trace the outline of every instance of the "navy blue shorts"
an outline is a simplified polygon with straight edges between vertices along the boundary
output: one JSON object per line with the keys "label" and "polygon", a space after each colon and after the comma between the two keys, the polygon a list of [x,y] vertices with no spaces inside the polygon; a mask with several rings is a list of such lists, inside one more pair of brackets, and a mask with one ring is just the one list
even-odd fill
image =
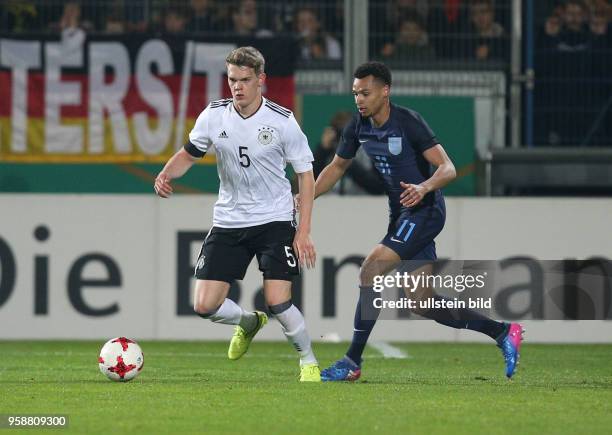
{"label": "navy blue shorts", "polygon": [[421,208],[417,211],[413,211],[404,208],[400,215],[390,220],[387,234],[380,243],[396,252],[402,261],[411,260],[436,260],[437,258],[434,239],[443,229],[445,222],[445,205],[443,201],[437,201],[434,205]]}

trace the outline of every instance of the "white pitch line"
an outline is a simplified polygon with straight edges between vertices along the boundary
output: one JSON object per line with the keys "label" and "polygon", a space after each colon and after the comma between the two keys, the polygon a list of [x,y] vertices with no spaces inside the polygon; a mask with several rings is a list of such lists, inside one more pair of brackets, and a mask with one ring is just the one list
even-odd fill
{"label": "white pitch line", "polygon": [[380,342],[371,342],[367,344],[376,350],[381,353],[384,358],[405,359],[411,358],[411,356],[397,347],[393,346],[386,342],[378,341]]}

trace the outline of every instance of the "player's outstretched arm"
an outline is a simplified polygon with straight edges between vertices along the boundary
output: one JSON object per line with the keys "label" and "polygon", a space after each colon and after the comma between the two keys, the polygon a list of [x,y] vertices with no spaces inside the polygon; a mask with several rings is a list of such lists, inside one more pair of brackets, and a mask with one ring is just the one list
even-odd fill
{"label": "player's outstretched arm", "polygon": [[171,180],[178,178],[185,174],[190,168],[196,160],[196,158],[192,156],[183,148],[182,148],[174,154],[166,164],[162,170],[155,179],[154,188],[157,195],[163,198],[168,198],[173,192],[171,184]]}
{"label": "player's outstretched arm", "polygon": [[315,192],[314,197],[316,198],[326,193],[337,183],[344,174],[350,165],[351,165],[352,159],[345,159],[337,155],[335,155],[331,163],[326,166],[321,172],[318,177],[315,184]]}
{"label": "player's outstretched arm", "polygon": [[297,174],[299,186],[300,208],[300,216],[298,226],[294,240],[293,247],[296,254],[301,265],[310,268],[314,267],[316,259],[316,254],[313,242],[310,237],[312,212],[314,199],[314,180],[313,171],[311,170]]}
{"label": "player's outstretched arm", "polygon": [[437,167],[437,169],[431,177],[418,185],[399,182],[404,191],[400,196],[400,203],[406,207],[412,207],[418,204],[427,193],[442,188],[456,178],[456,171],[454,165],[441,145],[437,145],[426,150],[423,155],[428,162]]}

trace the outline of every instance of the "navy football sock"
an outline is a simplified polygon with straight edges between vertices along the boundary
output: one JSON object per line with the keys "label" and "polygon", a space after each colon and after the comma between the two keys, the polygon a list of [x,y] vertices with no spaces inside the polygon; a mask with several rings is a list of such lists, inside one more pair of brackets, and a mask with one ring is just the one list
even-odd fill
{"label": "navy football sock", "polygon": [[[468,329],[483,333],[498,341],[501,337],[502,338],[507,330],[507,323],[495,321],[473,310],[465,308],[440,308],[438,309],[431,309],[422,315],[439,323],[457,329]],[[434,298],[436,301],[443,300],[449,300],[441,296],[435,294]]]}
{"label": "navy football sock", "polygon": [[354,320],[354,332],[351,344],[346,354],[346,356],[356,364],[360,366],[362,359],[362,355],[369,336],[381,311],[373,306],[373,299],[378,296],[370,285],[369,287],[360,287],[360,297],[356,308]]}

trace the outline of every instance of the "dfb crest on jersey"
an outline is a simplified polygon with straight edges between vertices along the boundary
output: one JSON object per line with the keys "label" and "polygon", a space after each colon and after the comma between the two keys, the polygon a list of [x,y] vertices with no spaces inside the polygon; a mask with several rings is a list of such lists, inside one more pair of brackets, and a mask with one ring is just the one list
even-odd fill
{"label": "dfb crest on jersey", "polygon": [[264,127],[258,129],[259,133],[258,136],[258,140],[261,145],[267,145],[271,143],[273,139],[273,133],[274,129],[273,128],[264,126]]}
{"label": "dfb crest on jersey", "polygon": [[201,256],[200,256],[197,262],[196,268],[198,269],[202,269],[205,263],[205,256],[203,255]]}
{"label": "dfb crest on jersey", "polygon": [[398,155],[401,153],[402,149],[402,138],[400,137],[390,137],[388,140],[388,144],[389,152],[394,155]]}

